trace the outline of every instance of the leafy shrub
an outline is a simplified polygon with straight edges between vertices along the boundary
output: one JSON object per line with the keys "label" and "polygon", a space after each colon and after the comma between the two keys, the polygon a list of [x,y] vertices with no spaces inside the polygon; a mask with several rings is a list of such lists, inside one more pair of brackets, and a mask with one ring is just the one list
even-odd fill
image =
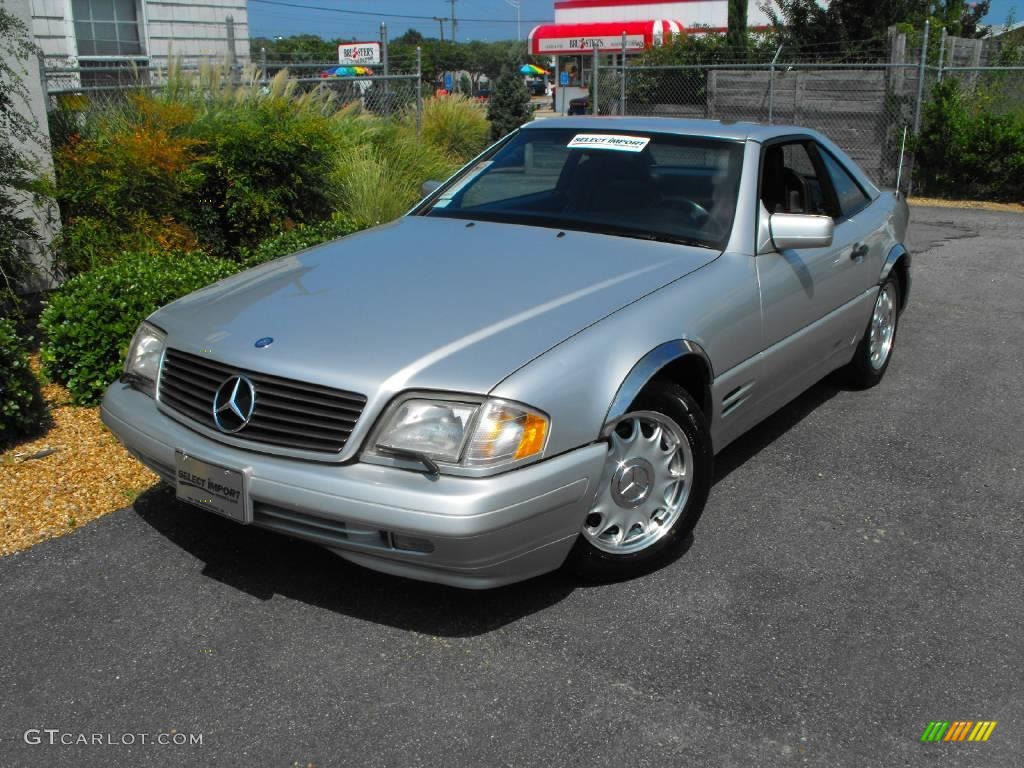
{"label": "leafy shrub", "polygon": [[36,379],[29,367],[28,358],[29,350],[26,341],[18,335],[13,321],[0,317],[0,449],[16,439],[33,434],[43,426],[47,417],[47,411]]}
{"label": "leafy shrub", "polygon": [[[236,89],[211,82],[206,72],[195,82],[173,77],[165,90],[156,94],[134,94],[124,101],[93,105],[68,116],[59,111],[52,122],[64,142],[55,152],[57,193],[64,222],[72,227],[83,221],[82,231],[63,239],[58,254],[69,273],[110,261],[120,250],[138,248],[137,235],[186,249],[197,246],[216,255],[234,257],[242,246],[250,246],[295,222],[315,222],[328,217],[331,211],[328,179],[341,142],[329,115],[333,110],[325,99],[299,95],[279,77],[267,93],[252,84]],[[98,243],[93,241],[96,222],[103,231]]]}
{"label": "leafy shrub", "polygon": [[956,79],[948,78],[933,89],[931,101],[925,106],[923,131],[914,144],[916,172],[927,194],[958,198],[1024,201],[1024,113],[1019,109],[1006,112],[998,109],[997,96],[984,92],[973,94],[964,91]]}
{"label": "leafy shrub", "polygon": [[140,322],[160,306],[229,275],[238,270],[235,265],[196,253],[179,254],[136,252],[123,255],[110,264],[72,278],[51,298],[41,316],[40,327],[44,334],[41,355],[45,371],[53,379],[66,385],[76,403],[88,405],[99,402],[106,387],[118,377],[133,334]]}
{"label": "leafy shrub", "polygon": [[253,248],[246,250],[243,254],[242,264],[246,267],[252,267],[350,234],[361,228],[347,218],[333,218],[324,222],[308,225],[299,225],[292,229],[269,238]]}
{"label": "leafy shrub", "polygon": [[67,220],[52,243],[52,248],[57,268],[63,275],[72,275],[109,264],[125,253],[152,249],[154,246],[162,250],[184,252],[201,249],[196,234],[187,226],[169,215],[157,221],[143,212],[125,216],[121,221],[122,227],[112,227],[109,220],[94,216],[81,216]]}
{"label": "leafy shrub", "polygon": [[483,110],[478,104],[463,95],[452,95],[425,100],[423,105],[422,122],[422,135],[423,139],[459,161],[465,162],[476,155],[486,147],[490,138],[490,126]]}
{"label": "leafy shrub", "polygon": [[389,221],[403,214],[417,202],[421,185],[426,180],[447,178],[459,164],[432,144],[421,142],[413,127],[400,124],[381,124],[365,141],[345,150],[339,157],[332,180],[336,195],[336,205],[359,228],[365,228]]}
{"label": "leafy shrub", "polygon": [[282,70],[265,89],[256,79],[235,87],[217,70],[203,70],[196,76],[183,76],[172,68],[164,89],[115,101],[67,100],[51,120],[58,141],[55,157],[58,196],[65,230],[57,242],[57,259],[68,275],[116,262],[122,253],[158,248],[175,251],[199,250],[229,259],[248,258],[268,236],[328,220],[336,213],[358,228],[393,219],[416,202],[422,181],[446,178],[465,157],[475,154],[486,142],[486,122],[478,108],[459,96],[428,108],[424,129],[427,141],[417,135],[413,118],[386,120],[364,111],[357,102],[340,109],[329,92],[300,93]]}
{"label": "leafy shrub", "polygon": [[189,130],[203,145],[203,155],[197,167],[203,178],[192,217],[193,226],[216,253],[229,254],[241,246],[252,246],[290,222],[315,222],[331,215],[328,177],[336,154],[335,137],[330,121],[315,109],[303,108],[290,100],[269,98],[261,100],[250,100],[224,107],[211,108],[199,116]]}
{"label": "leafy shrub", "polygon": [[139,225],[162,221],[173,223],[181,221],[195,205],[203,178],[196,165],[200,155],[200,142],[183,134],[197,113],[190,105],[161,103],[144,94],[132,94],[125,103],[111,105],[103,111],[85,116],[81,134],[73,134],[54,154],[58,199],[64,221],[73,227],[82,220],[82,231],[71,235],[62,241],[58,254],[66,269],[73,271],[108,262],[121,249],[114,244],[132,246],[132,236],[153,228]]}

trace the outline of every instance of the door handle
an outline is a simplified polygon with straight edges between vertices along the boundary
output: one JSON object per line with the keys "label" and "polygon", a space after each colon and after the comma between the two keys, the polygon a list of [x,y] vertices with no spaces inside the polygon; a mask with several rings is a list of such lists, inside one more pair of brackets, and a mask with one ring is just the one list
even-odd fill
{"label": "door handle", "polygon": [[869,246],[866,244],[855,244],[851,252],[850,258],[855,261],[857,261],[865,257],[869,251]]}

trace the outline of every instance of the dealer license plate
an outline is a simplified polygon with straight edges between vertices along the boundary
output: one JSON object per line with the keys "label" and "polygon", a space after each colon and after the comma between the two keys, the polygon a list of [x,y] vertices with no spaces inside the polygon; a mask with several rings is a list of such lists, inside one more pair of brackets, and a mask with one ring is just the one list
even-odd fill
{"label": "dealer license plate", "polygon": [[245,474],[240,471],[227,468],[200,460],[179,450],[176,454],[176,494],[178,499],[229,518],[241,523],[251,523],[252,517],[245,486]]}

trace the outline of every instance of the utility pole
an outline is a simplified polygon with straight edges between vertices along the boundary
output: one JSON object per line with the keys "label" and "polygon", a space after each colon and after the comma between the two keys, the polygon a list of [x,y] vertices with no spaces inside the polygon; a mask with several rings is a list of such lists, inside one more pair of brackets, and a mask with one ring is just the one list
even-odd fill
{"label": "utility pole", "polygon": [[456,42],[457,22],[455,9],[455,5],[457,0],[450,0],[451,8],[451,16],[450,20],[451,26],[451,40],[454,44]]}
{"label": "utility pole", "polygon": [[439,25],[440,35],[440,42],[445,42],[444,29],[444,22],[447,20],[443,17],[436,17],[435,15],[434,20],[438,21]]}

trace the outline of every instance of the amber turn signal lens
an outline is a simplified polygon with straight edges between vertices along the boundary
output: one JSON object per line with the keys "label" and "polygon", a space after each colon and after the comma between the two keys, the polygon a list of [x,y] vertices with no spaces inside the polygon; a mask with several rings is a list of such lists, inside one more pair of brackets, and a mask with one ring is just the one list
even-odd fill
{"label": "amber turn signal lens", "polygon": [[514,456],[515,461],[537,454],[544,449],[548,425],[547,420],[537,414],[527,413],[526,419],[518,448]]}

